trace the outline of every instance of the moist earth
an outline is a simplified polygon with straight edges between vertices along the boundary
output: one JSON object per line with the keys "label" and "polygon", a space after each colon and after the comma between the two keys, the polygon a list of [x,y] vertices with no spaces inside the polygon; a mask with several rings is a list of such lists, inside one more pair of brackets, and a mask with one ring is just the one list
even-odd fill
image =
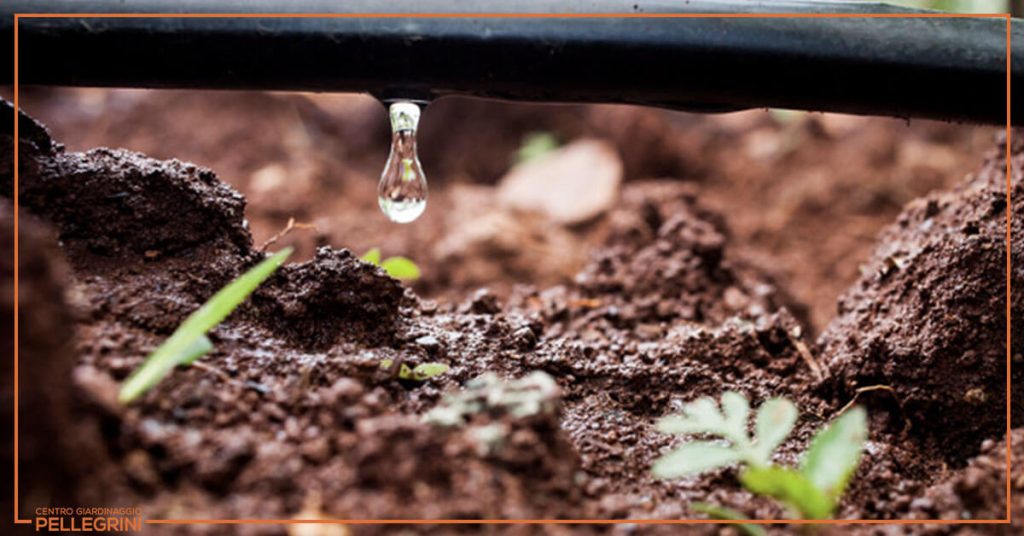
{"label": "moist earth", "polygon": [[[789,308],[813,338],[835,317],[837,297],[859,277],[859,267],[871,254],[877,232],[895,219],[904,204],[931,191],[948,189],[979,165],[997,128],[846,115],[755,110],[721,115],[686,114],[631,106],[526,104],[446,96],[426,108],[420,127],[419,153],[430,184],[429,209],[412,225],[397,230],[372,203],[390,139],[384,106],[366,95],[25,87],[20,90],[21,107],[45,123],[70,150],[86,151],[96,147],[125,147],[162,160],[176,158],[216,170],[218,178],[245,194],[247,220],[256,243],[263,244],[294,218],[298,228],[275,244],[297,248],[293,260],[308,260],[321,245],[344,246],[360,254],[376,246],[386,256],[403,255],[415,260],[426,276],[411,284],[418,295],[445,301],[471,296],[481,286],[506,300],[517,282],[547,287],[570,282],[605,239],[607,217],[567,227],[505,211],[503,174],[516,163],[525,138],[537,132],[563,145],[587,138],[613,146],[621,160],[622,181],[667,178],[696,185],[703,203],[728,218],[732,255],[747,258],[795,299]],[[576,196],[556,196],[573,205]]]}
{"label": "moist earth", "polygon": [[[789,396],[802,410],[796,431],[780,450],[777,461],[794,464],[816,431],[855,399],[871,412],[871,441],[838,515],[852,518],[999,517],[1004,502],[1006,307],[1006,213],[1017,227],[1024,219],[1024,144],[1014,144],[1010,179],[998,148],[959,187],[910,204],[880,236],[877,248],[818,341],[812,340],[804,307],[749,258],[732,250],[726,217],[704,205],[693,185],[671,180],[629,180],[600,226],[600,242],[572,280],[557,285],[520,285],[500,294],[480,288],[453,302],[422,297],[347,250],[320,246],[310,260],[286,265],[210,335],[215,349],[192,367],[181,368],[129,407],[116,404],[117,385],[191,312],[223,285],[265,257],[244,220],[246,199],[207,168],[124,150],[65,151],[36,121],[21,115],[18,190],[23,213],[20,249],[23,326],[52,326],[53,337],[22,336],[19,353],[25,370],[45,370],[48,388],[27,407],[78,423],[80,444],[54,443],[51,457],[67,459],[67,502],[141,505],[148,518],[675,518],[700,516],[688,506],[697,500],[727,506],[757,518],[779,518],[786,512],[738,487],[732,468],[682,480],[655,480],[650,475],[651,462],[679,440],[654,431],[653,422],[694,398],[741,390],[756,404],[772,396]],[[507,529],[520,532],[711,533],[731,529],[712,526],[524,526]],[[420,383],[396,377],[396,364],[447,363],[449,372]],[[0,189],[13,196],[12,133],[0,133]],[[945,527],[862,527],[860,532],[943,532]],[[27,442],[47,437],[46,428],[22,425]],[[277,534],[282,526],[252,524],[238,531]],[[1023,487],[1019,453],[1010,475],[1016,490]],[[12,207],[4,206],[0,219],[13,237]],[[1024,312],[1015,271],[1014,318]],[[1022,266],[1020,233],[1015,234],[1013,266]],[[1019,362],[1023,340],[1015,333],[1010,350]],[[352,532],[387,532],[387,527],[357,526]],[[219,532],[219,527],[192,527],[196,532]],[[971,529],[1000,534],[1000,526]],[[1005,204],[1008,181],[1015,201]]]}

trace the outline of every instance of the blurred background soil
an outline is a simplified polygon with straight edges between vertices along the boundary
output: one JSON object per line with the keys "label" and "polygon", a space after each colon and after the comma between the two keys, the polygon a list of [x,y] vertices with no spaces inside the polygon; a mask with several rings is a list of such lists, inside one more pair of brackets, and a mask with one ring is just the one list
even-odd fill
{"label": "blurred background soil", "polygon": [[[358,253],[379,246],[385,255],[407,255],[420,265],[425,276],[414,286],[421,295],[456,302],[483,285],[504,296],[517,284],[544,286],[567,281],[579,271],[592,248],[606,239],[608,220],[600,216],[617,203],[620,182],[669,178],[694,184],[703,203],[722,213],[732,234],[731,250],[766,272],[791,296],[795,311],[816,334],[835,313],[837,296],[857,278],[880,229],[892,221],[904,204],[931,191],[951,187],[982,162],[982,154],[992,146],[998,128],[846,115],[759,110],[722,115],[699,115],[629,106],[583,105],[539,105],[447,98],[431,104],[420,121],[420,157],[430,184],[428,208],[421,220],[402,227],[387,220],[377,208],[376,189],[390,139],[383,105],[369,96],[277,93],[28,88],[21,92],[21,107],[46,125],[73,152],[103,146],[128,148],[156,158],[175,158],[209,167],[248,198],[246,214],[258,245],[283,230],[290,218],[316,227],[295,229],[276,244],[297,246],[299,259],[311,257],[317,245],[349,248]],[[514,184],[532,180],[548,186],[541,198],[524,198]]]}

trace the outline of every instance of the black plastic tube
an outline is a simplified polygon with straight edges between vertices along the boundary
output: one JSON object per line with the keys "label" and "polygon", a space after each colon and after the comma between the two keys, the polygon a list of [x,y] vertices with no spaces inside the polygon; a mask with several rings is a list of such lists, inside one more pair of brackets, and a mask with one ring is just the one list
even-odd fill
{"label": "black plastic tube", "polygon": [[[19,22],[21,84],[174,88],[216,88],[370,92],[382,98],[430,99],[452,94],[531,101],[622,102],[703,111],[774,107],[1000,124],[1006,121],[1006,19],[994,18],[506,18],[484,16],[469,18],[30,18]],[[391,2],[302,0],[284,2],[225,0],[9,0],[0,5],[0,39],[13,39],[13,12],[164,13],[281,13],[374,12],[411,13],[780,13],[923,13],[863,2],[700,0],[681,1],[591,0],[570,3],[547,1],[399,0]],[[1020,88],[1024,82],[1024,29],[1015,19],[1012,79]],[[11,83],[13,69],[0,64],[0,83]],[[1011,120],[1024,125],[1024,113],[1019,105]]]}

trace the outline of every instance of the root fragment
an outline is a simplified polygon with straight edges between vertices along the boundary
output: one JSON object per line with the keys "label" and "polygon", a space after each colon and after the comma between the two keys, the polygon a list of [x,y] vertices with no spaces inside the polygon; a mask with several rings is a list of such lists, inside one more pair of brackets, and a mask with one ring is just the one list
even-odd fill
{"label": "root fragment", "polygon": [[802,359],[809,367],[817,380],[820,381],[824,378],[824,374],[822,368],[813,356],[803,341],[795,337],[787,330],[786,332],[788,337]]}
{"label": "root fragment", "polygon": [[232,377],[220,369],[216,367],[197,361],[191,364],[190,366],[213,374],[217,376],[227,383],[234,385],[243,390],[254,390],[262,394],[268,393],[269,389],[265,386],[261,384],[253,382],[242,381]]}
{"label": "root fragment", "polygon": [[311,223],[297,223],[293,217],[289,217],[289,220],[284,228],[264,242],[259,248],[259,252],[265,252],[267,248],[286,236],[295,229],[319,231],[316,225]]}
{"label": "root fragment", "polygon": [[888,385],[880,384],[857,388],[854,397],[842,407],[837,414],[837,417],[842,415],[854,405],[863,393],[878,391],[886,391],[890,393],[896,401],[902,414],[903,410],[903,401],[897,394],[895,389]]}

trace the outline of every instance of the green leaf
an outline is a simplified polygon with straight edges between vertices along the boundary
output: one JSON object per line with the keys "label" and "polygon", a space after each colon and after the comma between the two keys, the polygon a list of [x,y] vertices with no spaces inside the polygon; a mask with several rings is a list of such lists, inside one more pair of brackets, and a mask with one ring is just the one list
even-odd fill
{"label": "green leaf", "polygon": [[719,410],[716,402],[709,397],[705,397],[692,402],[686,405],[684,409],[685,415],[694,422],[699,424],[708,430],[719,430],[724,428],[724,419]]}
{"label": "green leaf", "polygon": [[802,474],[793,470],[774,466],[770,467],[751,468],[741,473],[740,478],[743,485],[753,493],[770,496],[779,500],[799,512],[801,518],[808,519],[825,519],[831,516],[834,503],[827,497],[808,479]]}
{"label": "green leaf", "polygon": [[652,467],[652,473],[659,478],[674,478],[696,474],[705,471],[734,463],[740,459],[739,453],[727,447],[712,442],[691,442],[683,445],[659,458]]}
{"label": "green leaf", "polygon": [[224,320],[250,294],[283,263],[292,252],[292,248],[285,248],[255,266],[220,290],[197,310],[190,315],[164,343],[148,356],[144,363],[131,374],[123,384],[118,397],[120,402],[129,403],[158,383],[177,365],[184,362],[192,363],[197,357],[196,352],[203,344],[195,342],[208,331]]}
{"label": "green leaf", "polygon": [[378,266],[381,264],[381,252],[379,248],[372,248],[361,256],[361,260],[365,261]]}
{"label": "green leaf", "polygon": [[521,163],[533,160],[550,152],[556,149],[559,145],[557,138],[549,132],[534,132],[525,136],[521,145],[517,152],[517,161]]}
{"label": "green leaf", "polygon": [[385,259],[380,265],[390,277],[401,280],[415,280],[421,278],[421,272],[419,267],[411,260],[405,257],[397,256]]}
{"label": "green leaf", "polygon": [[721,401],[726,425],[731,431],[732,439],[743,443],[747,443],[747,425],[749,418],[750,411],[749,404],[746,398],[738,393],[734,392],[727,392],[723,394]]}
{"label": "green leaf", "polygon": [[[399,366],[398,378],[406,380],[423,381],[442,374],[449,370],[449,366],[442,363],[427,363],[421,364],[413,368],[407,367],[409,366],[403,363]],[[383,359],[380,363],[380,368],[386,370],[391,368],[394,362],[392,359]]]}
{"label": "green leaf", "polygon": [[705,427],[683,415],[670,415],[657,420],[656,427],[660,432],[670,434],[688,434],[703,433],[707,431]]}
{"label": "green leaf", "polygon": [[770,463],[772,453],[790,433],[796,421],[798,414],[796,406],[791,402],[782,398],[776,398],[768,401],[761,405],[758,411],[756,419],[756,443],[754,449],[758,459],[763,464]]}
{"label": "green leaf", "polygon": [[657,428],[664,433],[683,434],[691,434],[704,433],[717,435],[729,440],[736,446],[746,448],[749,443],[746,427],[749,416],[749,406],[745,398],[738,393],[728,392],[722,396],[722,407],[725,412],[724,416],[719,410],[718,405],[713,399],[705,397],[692,402],[684,406],[682,414],[664,417],[657,422]]}
{"label": "green leaf", "polygon": [[[741,513],[732,509],[711,504],[698,502],[689,505],[694,511],[706,514],[713,519],[732,521],[751,521]],[[767,532],[759,525],[748,523],[734,523],[733,526],[748,536],[767,536]]]}
{"label": "green leaf", "polygon": [[788,109],[771,108],[767,111],[778,124],[788,124],[793,122],[806,115],[806,112]]}
{"label": "green leaf", "polygon": [[213,349],[212,343],[206,335],[202,335],[193,342],[182,354],[182,358],[179,363],[181,365],[190,365],[204,355]]}
{"label": "green leaf", "polygon": [[860,407],[854,407],[841,416],[816,435],[803,461],[801,469],[806,478],[834,502],[840,498],[850,478],[857,468],[868,432],[866,411]]}
{"label": "green leaf", "polygon": [[443,374],[449,370],[448,365],[441,363],[426,363],[416,366],[412,371],[412,379],[419,381],[424,381],[433,377]]}

